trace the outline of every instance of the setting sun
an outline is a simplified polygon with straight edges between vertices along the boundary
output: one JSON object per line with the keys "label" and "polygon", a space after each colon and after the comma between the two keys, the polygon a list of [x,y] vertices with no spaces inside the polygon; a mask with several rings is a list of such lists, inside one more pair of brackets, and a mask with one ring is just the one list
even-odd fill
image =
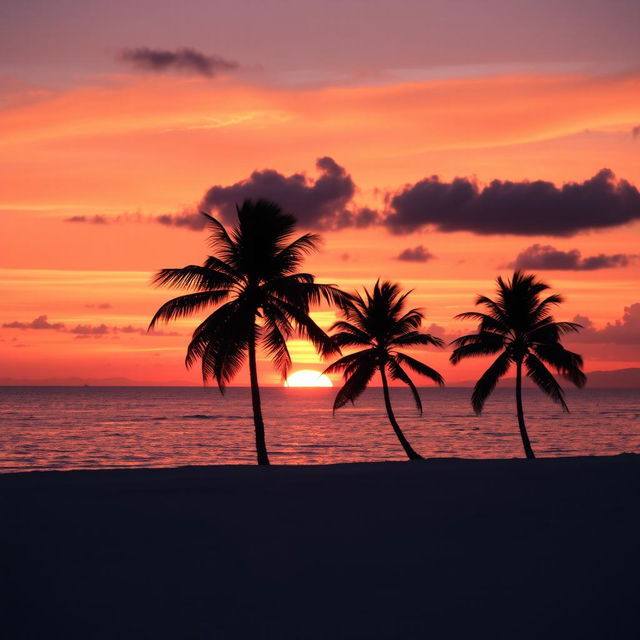
{"label": "setting sun", "polygon": [[295,372],[290,375],[284,383],[284,387],[332,387],[333,385],[329,377],[324,374],[314,370],[303,369]]}

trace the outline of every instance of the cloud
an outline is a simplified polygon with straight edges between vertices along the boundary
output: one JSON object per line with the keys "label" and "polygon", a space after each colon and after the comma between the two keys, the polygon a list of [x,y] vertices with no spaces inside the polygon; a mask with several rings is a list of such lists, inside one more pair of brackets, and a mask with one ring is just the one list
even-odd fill
{"label": "cloud", "polygon": [[612,323],[608,323],[603,329],[596,329],[593,323],[588,317],[578,315],[573,320],[583,325],[583,329],[576,335],[571,334],[570,338],[571,342],[590,343],[605,343],[623,345],[640,345],[640,301],[624,308],[623,318]]}
{"label": "cloud", "polygon": [[89,303],[91,304],[84,304],[85,308],[109,309],[112,308],[112,304],[104,302],[106,303],[99,303],[95,304]]}
{"label": "cloud", "polygon": [[516,182],[495,180],[484,188],[468,178],[457,178],[450,182],[442,182],[436,175],[406,187],[390,199],[390,211],[385,223],[392,232],[398,234],[410,233],[425,226],[432,226],[443,232],[468,231],[481,235],[494,234],[569,236],[584,230],[618,226],[640,218],[640,191],[626,180],[617,180],[610,169],[602,169],[593,177],[581,183],[569,183],[557,188],[553,183],[541,180]]}
{"label": "cloud", "polygon": [[160,49],[153,49],[146,46],[132,49],[126,49],[121,52],[120,59],[139,70],[157,73],[176,72],[188,75],[198,75],[211,78],[225,72],[237,70],[239,65],[235,62],[216,55],[207,55],[194,49],[185,47],[174,50]]}
{"label": "cloud", "polygon": [[109,220],[106,216],[100,215],[87,216],[85,215],[76,215],[65,219],[64,222],[75,223],[105,224],[109,224]]}
{"label": "cloud", "polygon": [[[3,324],[3,328],[27,330],[32,329],[41,330],[45,329],[74,334],[77,338],[82,337],[101,337],[105,335],[122,333],[127,334],[134,334],[154,336],[178,336],[182,334],[174,331],[163,331],[159,330],[149,331],[143,327],[134,327],[133,325],[121,326],[109,326],[103,323],[99,325],[79,324],[73,327],[67,327],[65,323],[60,322],[56,323],[49,323],[47,315],[42,315],[29,322],[15,321]],[[111,306],[104,302],[108,306],[98,305],[99,308],[106,308]]]}
{"label": "cloud", "polygon": [[198,212],[184,212],[176,214],[166,214],[160,215],[155,218],[157,222],[166,226],[174,226],[196,231],[201,231],[206,226],[206,218]]}
{"label": "cloud", "polygon": [[3,328],[21,329],[24,330],[28,329],[45,330],[55,330],[57,331],[64,330],[65,326],[63,323],[49,323],[47,315],[41,315],[30,322],[25,322],[15,321],[3,324]]}
{"label": "cloud", "polygon": [[400,261],[415,262],[419,262],[423,263],[434,258],[434,255],[429,252],[426,248],[421,245],[419,245],[414,248],[405,248],[395,259]]}
{"label": "cloud", "polygon": [[640,137],[640,125],[638,125],[633,127],[631,132],[634,139]]}
{"label": "cloud", "polygon": [[75,215],[65,218],[64,222],[68,223],[83,224],[93,224],[100,225],[122,223],[140,223],[152,221],[157,218],[149,215],[144,215],[139,212],[123,212],[123,213],[108,216],[99,214],[91,215]]}
{"label": "cloud", "polygon": [[524,250],[516,257],[515,261],[507,265],[512,268],[538,270],[560,270],[589,271],[607,268],[626,267],[638,256],[626,254],[601,254],[583,258],[580,251],[576,249],[565,251],[560,250],[548,245],[534,244]]}
{"label": "cloud", "polygon": [[[316,161],[319,177],[314,179],[301,172],[286,176],[274,169],[256,170],[248,177],[233,184],[212,186],[204,195],[199,206],[176,213],[153,215],[126,212],[113,217],[80,215],[67,218],[67,222],[99,224],[133,222],[150,222],[197,231],[204,229],[207,222],[198,210],[210,211],[227,223],[236,223],[235,206],[246,199],[266,198],[275,202],[297,217],[302,227],[319,230],[338,230],[344,228],[363,228],[380,224],[395,234],[407,234],[429,226],[441,232],[467,231],[478,235],[571,236],[583,231],[620,226],[640,219],[640,191],[627,180],[619,179],[608,169],[602,169],[590,179],[558,186],[543,180],[517,182],[496,180],[483,187],[471,178],[456,178],[450,182],[443,182],[435,175],[385,195],[386,208],[384,212],[354,204],[357,186],[346,169],[326,155]],[[579,268],[586,270],[624,265],[624,260],[633,257],[600,255],[584,259]]]}
{"label": "cloud", "polygon": [[[317,159],[316,166],[321,175],[315,181],[301,172],[286,176],[273,169],[254,171],[249,178],[228,186],[213,186],[206,192],[200,207],[206,211],[213,210],[218,211],[226,222],[235,221],[235,206],[246,199],[266,198],[280,204],[284,210],[295,215],[302,226],[307,228],[326,230],[348,227],[368,227],[378,219],[378,212],[367,208],[359,209],[349,206],[357,189],[350,175],[329,156]],[[179,218],[173,224],[180,224],[180,219],[186,227],[185,218]]]}
{"label": "cloud", "polygon": [[81,335],[104,335],[109,333],[109,328],[104,324],[95,326],[89,325],[78,325],[73,328],[67,330],[70,333]]}

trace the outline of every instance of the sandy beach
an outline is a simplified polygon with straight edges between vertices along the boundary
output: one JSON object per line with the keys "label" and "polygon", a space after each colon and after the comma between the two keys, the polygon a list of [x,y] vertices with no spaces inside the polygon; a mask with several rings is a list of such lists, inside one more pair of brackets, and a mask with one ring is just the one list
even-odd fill
{"label": "sandy beach", "polygon": [[421,462],[261,468],[246,466],[32,473],[0,475],[0,503],[2,511],[2,636],[6,638],[254,638],[258,639],[489,638],[637,638],[638,577],[640,573],[640,456],[628,454],[614,457],[483,461],[438,459]]}

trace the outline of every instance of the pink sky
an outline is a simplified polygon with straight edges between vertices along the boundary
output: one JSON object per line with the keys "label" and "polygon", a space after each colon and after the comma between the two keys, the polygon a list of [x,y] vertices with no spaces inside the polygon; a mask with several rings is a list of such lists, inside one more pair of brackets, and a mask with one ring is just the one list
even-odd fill
{"label": "pink sky", "polygon": [[[587,210],[540,211],[540,233],[520,232],[525,209],[515,206],[491,233],[469,220],[453,231],[447,214],[435,213],[408,233],[393,233],[389,223],[335,229],[338,210],[353,214],[365,206],[378,212],[379,221],[396,212],[393,197],[436,174],[446,185],[456,177],[468,178],[479,191],[493,181],[583,183],[607,167],[633,191],[640,183],[640,74],[638,70],[640,7],[635,2],[604,2],[528,3],[422,2],[347,3],[136,3],[58,2],[16,3],[0,27],[0,276],[0,378],[128,378],[135,381],[198,383],[198,371],[185,372],[183,358],[193,319],[164,328],[166,334],[144,335],[150,316],[172,292],[149,287],[150,275],[159,268],[202,261],[207,251],[204,232],[159,223],[158,216],[191,214],[211,186],[245,185],[253,171],[274,170],[286,185],[300,172],[310,199],[322,174],[315,161],[328,156],[344,170],[335,181],[353,193],[324,201],[323,250],[306,264],[319,280],[351,288],[387,277],[413,289],[412,303],[425,309],[427,325],[449,338],[464,329],[451,316],[471,308],[476,293],[492,294],[495,275],[508,274],[518,254],[538,244],[548,268],[535,270],[568,300],[557,312],[559,320],[581,316],[589,329],[571,346],[585,355],[588,371],[640,366],[639,209],[635,202],[618,196],[624,220],[615,221],[615,207],[593,210],[597,223],[587,224]],[[452,381],[473,379],[485,363],[469,363],[452,370],[446,352],[426,351],[422,356]],[[149,66],[161,52],[177,53],[182,46],[204,56],[207,73],[176,58],[167,67]],[[293,343],[294,369],[322,367],[304,343]],[[548,250],[581,253],[571,268],[558,269]],[[423,262],[398,260],[400,253],[420,247],[433,257]],[[147,46],[144,69],[124,54]],[[322,226],[311,209],[296,212],[307,226]],[[280,382],[265,361],[260,375],[268,385]],[[318,309],[318,321],[328,326],[333,315]],[[569,234],[557,230],[568,220],[576,221]],[[238,63],[221,71],[218,58]]]}

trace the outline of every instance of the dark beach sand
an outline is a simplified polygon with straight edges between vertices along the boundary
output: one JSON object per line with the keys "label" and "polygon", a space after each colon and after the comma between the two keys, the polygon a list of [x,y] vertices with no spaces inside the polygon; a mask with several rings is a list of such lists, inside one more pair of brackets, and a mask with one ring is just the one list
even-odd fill
{"label": "dark beach sand", "polygon": [[639,638],[640,630],[640,456],[624,455],[616,457],[486,461],[436,460],[413,463],[381,463],[307,467],[225,467],[14,474],[0,476],[2,612],[0,638],[231,638],[272,639],[477,638]]}

